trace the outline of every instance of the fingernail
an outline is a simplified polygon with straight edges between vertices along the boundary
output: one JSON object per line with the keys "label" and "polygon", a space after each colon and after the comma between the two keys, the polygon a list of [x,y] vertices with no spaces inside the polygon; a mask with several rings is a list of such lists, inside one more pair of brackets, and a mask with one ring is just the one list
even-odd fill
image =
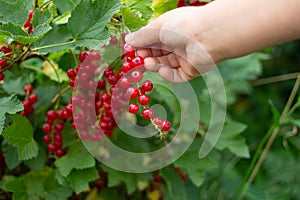
{"label": "fingernail", "polygon": [[131,34],[127,34],[125,38],[126,43],[131,43],[129,42],[133,41],[134,37],[134,33],[129,33]]}

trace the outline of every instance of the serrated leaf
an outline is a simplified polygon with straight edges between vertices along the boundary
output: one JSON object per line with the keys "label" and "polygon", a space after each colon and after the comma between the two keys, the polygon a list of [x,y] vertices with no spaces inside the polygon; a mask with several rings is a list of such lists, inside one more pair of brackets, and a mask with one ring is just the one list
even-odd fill
{"label": "serrated leaf", "polygon": [[153,13],[153,9],[151,8],[152,0],[126,0],[126,6],[132,10],[136,10],[140,12],[142,16],[142,19],[147,20],[151,18]]}
{"label": "serrated leaf", "polygon": [[187,199],[187,195],[186,190],[180,177],[172,168],[165,168],[160,171],[160,175],[162,176],[166,183],[167,191],[170,196],[170,199],[175,200],[185,200]]}
{"label": "serrated leaf", "polygon": [[38,25],[38,26],[33,29],[35,30],[31,33],[30,37],[31,39],[30,43],[34,42],[38,40],[43,37],[46,33],[52,29],[49,25],[45,24],[42,24]]}
{"label": "serrated leaf", "polygon": [[138,182],[145,182],[150,180],[151,178],[152,180],[152,175],[149,173],[138,174],[134,174],[118,171],[110,168],[106,166],[102,166],[103,170],[108,173],[108,186],[111,187],[117,186],[121,184],[121,183],[125,183],[127,190],[128,194],[132,194],[135,190],[136,191],[138,184]]}
{"label": "serrated leaf", "polygon": [[5,0],[0,0],[0,22],[3,23],[11,22],[12,23],[21,26],[26,22],[28,15],[28,10],[24,1],[22,0],[18,0],[14,2],[9,2]]}
{"label": "serrated leaf", "polygon": [[6,118],[5,114],[7,113],[10,114],[16,114],[16,113],[21,111],[24,109],[23,106],[19,100],[18,100],[16,95],[11,95],[10,97],[6,97],[0,98],[0,111],[1,109],[0,116],[0,136],[2,132],[3,131]]}
{"label": "serrated leaf", "polygon": [[50,79],[60,83],[64,81],[68,81],[69,79],[66,72],[59,68],[57,64],[52,61],[44,61],[43,65],[42,66],[42,70],[43,74],[50,78]]}
{"label": "serrated leaf", "polygon": [[33,158],[37,156],[39,151],[37,144],[33,138],[33,129],[27,118],[22,117],[19,115],[14,115],[10,116],[13,122],[13,124],[5,129],[3,133],[4,138],[6,139],[9,144],[18,148],[18,159],[21,160],[27,160]]}
{"label": "serrated leaf", "polygon": [[46,155],[43,149],[39,148],[39,153],[37,157],[30,159],[24,162],[26,166],[28,166],[30,169],[35,170],[43,170],[46,159]]}
{"label": "serrated leaf", "polygon": [[55,164],[57,167],[59,172],[62,176],[67,177],[73,169],[79,169],[77,170],[89,168],[95,166],[95,160],[82,144],[83,143],[74,143],[70,148],[68,152],[68,154],[61,158],[56,161]]}
{"label": "serrated leaf", "polygon": [[33,27],[37,27],[38,25],[47,24],[51,21],[52,13],[47,9],[46,9],[43,11],[39,10],[41,9],[36,9],[33,15],[31,22]]}
{"label": "serrated leaf", "polygon": [[97,170],[94,166],[93,168],[90,168],[82,170],[73,170],[69,175],[67,178],[67,180],[74,191],[78,194],[83,191],[87,188],[89,187],[89,182],[93,181],[99,178],[99,175]]}
{"label": "serrated leaf", "polygon": [[131,31],[135,31],[144,26],[147,24],[147,21],[142,19],[138,12],[138,11],[131,10],[130,8],[126,7],[122,7],[121,10],[122,15],[124,22],[124,23]]}
{"label": "serrated leaf", "polygon": [[17,148],[14,147],[8,144],[7,141],[3,141],[2,146],[2,150],[5,158],[5,162],[8,168],[8,169],[12,170],[13,169],[21,163],[20,159],[19,161],[18,158],[18,152]]}
{"label": "serrated leaf", "polygon": [[120,7],[120,0],[110,0],[112,1],[100,0],[96,1],[82,0],[71,13],[71,17],[69,20],[68,27],[73,37],[78,43],[79,46],[85,44],[88,48],[93,49],[97,47],[100,48],[104,42],[103,41],[108,39],[108,35],[105,30],[105,27],[108,22],[110,22],[111,18]]}

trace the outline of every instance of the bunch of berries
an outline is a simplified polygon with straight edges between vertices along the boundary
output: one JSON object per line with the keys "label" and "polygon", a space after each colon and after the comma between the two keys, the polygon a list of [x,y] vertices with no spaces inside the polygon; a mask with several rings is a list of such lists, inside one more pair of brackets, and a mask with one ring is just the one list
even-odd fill
{"label": "bunch of berries", "polygon": [[13,55],[11,54],[11,50],[9,46],[4,46],[0,48],[0,52],[4,53],[5,55],[4,57],[0,59],[0,81],[4,80],[5,77],[3,73],[5,71],[5,67],[6,67],[9,60],[9,57],[10,59]]}
{"label": "bunch of berries", "polygon": [[25,95],[25,100],[23,101],[22,102],[24,109],[20,114],[23,116],[27,116],[33,113],[34,112],[34,108],[33,105],[38,102],[38,96],[35,94],[33,92],[34,89],[32,85],[28,84],[29,85],[24,85],[23,89],[26,96]]}

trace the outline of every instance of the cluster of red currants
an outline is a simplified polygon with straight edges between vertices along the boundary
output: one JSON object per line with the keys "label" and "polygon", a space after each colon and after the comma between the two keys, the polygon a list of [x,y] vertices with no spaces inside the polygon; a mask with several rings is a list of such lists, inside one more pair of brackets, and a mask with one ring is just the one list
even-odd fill
{"label": "cluster of red currants", "polygon": [[11,54],[11,50],[9,46],[4,46],[0,48],[0,52],[4,53],[5,55],[4,57],[0,59],[0,81],[4,80],[5,76],[3,73],[5,71],[4,67],[7,65],[9,58],[10,58],[14,55]]}
{"label": "cluster of red currants", "polygon": [[23,116],[27,116],[33,113],[34,112],[34,108],[33,105],[38,102],[38,96],[35,94],[33,92],[34,89],[32,85],[28,84],[29,85],[24,85],[23,89],[26,96],[25,97],[24,101],[22,101],[22,102],[24,109],[20,114]]}
{"label": "cluster of red currants", "polygon": [[192,6],[202,6],[207,4],[209,2],[205,2],[200,0],[190,0],[192,1],[188,0],[189,1],[183,0],[178,0],[177,5],[177,7]]}
{"label": "cluster of red currants", "polygon": [[28,12],[28,16],[27,20],[24,25],[23,27],[26,29],[28,29],[28,32],[29,34],[33,32],[34,31],[34,27],[32,26],[31,22],[34,12],[34,10],[29,10]]}

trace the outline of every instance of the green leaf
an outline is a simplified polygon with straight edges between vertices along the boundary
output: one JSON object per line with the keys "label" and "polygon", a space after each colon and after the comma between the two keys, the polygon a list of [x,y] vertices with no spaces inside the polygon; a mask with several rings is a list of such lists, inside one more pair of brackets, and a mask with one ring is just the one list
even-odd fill
{"label": "green leaf", "polygon": [[73,169],[79,169],[77,170],[89,168],[95,166],[95,161],[93,157],[91,155],[86,149],[83,145],[82,143],[74,143],[70,148],[68,152],[68,154],[61,158],[56,161],[55,164],[57,167],[59,172],[62,176],[67,177]]}
{"label": "green leaf", "polygon": [[2,143],[2,149],[5,159],[6,164],[8,168],[9,169],[11,170],[18,166],[21,162],[22,161],[18,160],[18,152],[17,148],[14,147],[8,144],[7,141],[4,140]]}
{"label": "green leaf", "polygon": [[148,20],[152,17],[153,13],[153,9],[151,8],[152,0],[126,0],[126,6],[132,10],[135,10],[140,12],[142,16],[142,19],[147,20]]}
{"label": "green leaf", "polygon": [[87,188],[89,187],[89,182],[93,181],[99,178],[99,175],[97,170],[94,166],[93,168],[90,168],[82,170],[73,170],[69,175],[67,178],[67,180],[74,191],[78,194],[83,191]]}
{"label": "green leaf", "polygon": [[37,27],[39,25],[45,24],[49,24],[51,20],[52,16],[52,13],[47,9],[46,9],[43,11],[39,10],[41,9],[36,9],[33,15],[32,20],[31,22],[33,27]]}
{"label": "green leaf", "polygon": [[38,156],[29,160],[25,161],[26,167],[27,165],[30,169],[35,170],[42,170],[44,167],[46,159],[46,154],[44,150],[40,148],[39,147],[39,152]]}
{"label": "green leaf", "polygon": [[108,186],[111,187],[117,186],[121,184],[121,183],[125,183],[127,190],[128,194],[132,194],[137,188],[139,182],[146,182],[152,179],[152,175],[149,173],[138,174],[134,174],[118,171],[113,169],[106,166],[102,166],[103,170],[108,173]]}
{"label": "green leaf", "polygon": [[70,187],[60,186],[55,177],[55,171],[52,171],[47,175],[43,181],[43,187],[45,191],[46,194],[45,199],[48,200],[64,200],[68,198],[72,194],[72,190]]}
{"label": "green leaf", "polygon": [[14,2],[9,2],[5,0],[0,0],[0,22],[3,23],[11,22],[12,23],[21,26],[25,23],[28,17],[28,10],[24,1],[22,0],[18,0]]}
{"label": "green leaf", "polygon": [[84,45],[91,49],[100,48],[104,42],[104,41],[108,39],[109,37],[105,30],[105,27],[108,22],[110,22],[111,18],[120,7],[120,0],[110,0],[112,1],[100,0],[96,1],[82,0],[71,13],[71,17],[69,20],[68,27],[73,37],[77,42],[78,46]]}
{"label": "green leaf", "polygon": [[135,31],[144,26],[147,24],[147,21],[142,19],[140,16],[138,11],[132,10],[130,8],[126,7],[122,7],[121,10],[122,15],[124,22],[124,23],[131,31]]}
{"label": "green leaf", "polygon": [[42,70],[43,74],[50,78],[52,80],[60,83],[64,81],[69,81],[69,79],[67,73],[60,68],[59,67],[57,64],[52,61],[44,61],[43,65],[42,66]]}
{"label": "green leaf", "polygon": [[33,158],[37,156],[39,151],[37,144],[34,140],[33,137],[33,129],[27,118],[24,118],[19,115],[12,115],[11,118],[13,122],[13,124],[5,129],[3,133],[4,138],[6,139],[9,144],[18,148],[18,159],[21,160],[27,160]]}
{"label": "green leaf", "polygon": [[0,98],[0,111],[1,109],[0,116],[0,136],[4,128],[6,117],[5,115],[6,113],[11,114],[16,114],[16,113],[21,111],[24,109],[23,106],[19,100],[18,100],[16,95],[11,95],[10,97],[6,97]]}
{"label": "green leaf", "polygon": [[30,43],[31,43],[40,39],[48,32],[52,29],[49,25],[45,24],[41,24],[34,28],[34,31],[31,33],[30,38],[31,39]]}
{"label": "green leaf", "polygon": [[81,1],[79,0],[63,0],[65,1],[58,0],[54,0],[54,3],[59,11],[61,12],[59,13],[64,13],[68,11],[70,11],[74,9],[76,5],[77,4]]}
{"label": "green leaf", "polygon": [[165,168],[160,171],[160,175],[162,176],[166,183],[167,190],[164,192],[167,192],[170,197],[170,199],[175,200],[185,200],[187,199],[187,195],[186,190],[184,186],[183,181],[181,180],[179,175],[173,169],[169,167],[170,168]]}
{"label": "green leaf", "polygon": [[156,18],[163,14],[164,13],[168,11],[176,8],[177,6],[177,0],[153,0],[152,7],[154,10],[154,18]]}

